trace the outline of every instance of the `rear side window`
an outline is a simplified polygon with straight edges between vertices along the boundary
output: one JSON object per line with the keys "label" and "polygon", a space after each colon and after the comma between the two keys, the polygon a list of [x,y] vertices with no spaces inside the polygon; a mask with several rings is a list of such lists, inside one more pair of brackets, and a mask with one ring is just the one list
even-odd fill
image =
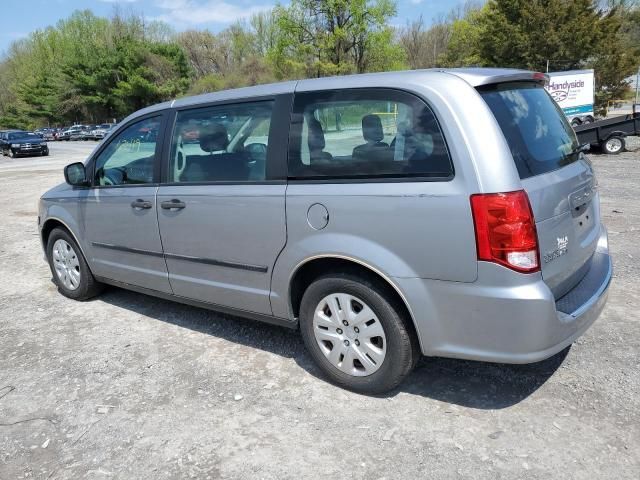
{"label": "rear side window", "polygon": [[168,181],[172,183],[237,182],[264,181],[266,177],[266,164],[269,134],[274,101],[258,102],[230,105],[223,105],[179,111],[176,118],[172,143]]}
{"label": "rear side window", "polygon": [[493,113],[505,137],[510,149],[521,179],[543,174],[557,169],[576,161],[579,157],[578,146],[575,134],[561,110],[542,86],[537,84],[509,83],[491,87],[480,92],[485,101]]}
{"label": "rear side window", "polygon": [[428,177],[432,179],[450,179],[453,175],[453,168],[441,130],[431,109],[420,99],[412,95],[394,90],[374,89],[359,89],[296,94],[291,132],[289,160],[289,177],[295,179],[359,179]]}

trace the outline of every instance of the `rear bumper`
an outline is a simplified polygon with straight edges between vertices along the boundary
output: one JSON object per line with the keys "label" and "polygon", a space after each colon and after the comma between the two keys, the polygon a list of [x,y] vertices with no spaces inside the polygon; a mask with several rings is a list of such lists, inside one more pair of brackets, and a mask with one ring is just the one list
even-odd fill
{"label": "rear bumper", "polygon": [[478,281],[469,284],[418,279],[395,279],[409,303],[420,339],[423,354],[427,355],[506,363],[530,363],[542,360],[559,352],[571,344],[587,330],[599,316],[605,305],[612,276],[612,262],[608,250],[606,231],[603,226],[598,248],[591,261],[591,265],[585,277],[569,292],[557,301],[543,280],[540,273],[527,275],[518,274],[498,265],[484,262],[478,262]]}

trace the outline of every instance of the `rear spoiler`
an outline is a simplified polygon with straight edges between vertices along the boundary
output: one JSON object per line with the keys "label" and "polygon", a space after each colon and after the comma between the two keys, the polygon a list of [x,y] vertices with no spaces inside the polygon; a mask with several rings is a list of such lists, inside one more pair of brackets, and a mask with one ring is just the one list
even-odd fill
{"label": "rear spoiler", "polygon": [[442,69],[441,72],[451,74],[459,77],[474,87],[478,87],[502,83],[513,82],[526,81],[538,83],[546,86],[549,82],[549,77],[546,73],[512,69],[470,68],[463,68],[461,69]]}

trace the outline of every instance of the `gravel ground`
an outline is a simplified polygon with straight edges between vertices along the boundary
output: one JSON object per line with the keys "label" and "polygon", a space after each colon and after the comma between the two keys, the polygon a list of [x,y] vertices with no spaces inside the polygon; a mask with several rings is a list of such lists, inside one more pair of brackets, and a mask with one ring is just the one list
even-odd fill
{"label": "gravel ground", "polygon": [[312,478],[376,479],[523,478],[640,479],[640,351],[639,319],[640,241],[640,141],[629,141],[630,151],[617,156],[591,155],[599,176],[603,218],[608,227],[616,270],[607,307],[599,320],[573,347],[546,361],[534,365],[514,366],[432,358],[424,359],[399,390],[380,398],[355,395],[325,383],[305,352],[298,333],[115,289],[90,302],[76,303],[57,294],[42,255],[36,229],[37,199],[42,192],[62,180],[62,165],[86,157],[94,144],[81,143],[52,144],[49,159],[0,160],[0,195],[6,214],[0,225],[0,373],[0,479],[36,478],[41,479],[289,479]]}

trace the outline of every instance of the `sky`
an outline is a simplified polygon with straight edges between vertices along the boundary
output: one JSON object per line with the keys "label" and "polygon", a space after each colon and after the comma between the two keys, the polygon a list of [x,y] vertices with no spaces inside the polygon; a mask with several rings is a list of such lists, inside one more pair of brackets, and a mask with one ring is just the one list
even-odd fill
{"label": "sky", "polygon": [[[130,9],[137,13],[143,13],[147,18],[165,21],[178,31],[191,28],[208,29],[215,32],[220,31],[236,20],[248,17],[261,10],[268,10],[277,2],[273,0],[89,0],[2,0],[0,9],[3,20],[3,27],[0,31],[0,52],[5,51],[14,40],[27,36],[30,32],[55,24],[58,20],[69,17],[73,11],[80,9],[90,9],[98,16],[109,16],[117,4],[126,11]],[[454,7],[464,2],[461,0],[397,0],[398,14],[391,23],[395,25],[402,25],[422,15],[426,23],[430,23],[432,19],[446,13]]]}

